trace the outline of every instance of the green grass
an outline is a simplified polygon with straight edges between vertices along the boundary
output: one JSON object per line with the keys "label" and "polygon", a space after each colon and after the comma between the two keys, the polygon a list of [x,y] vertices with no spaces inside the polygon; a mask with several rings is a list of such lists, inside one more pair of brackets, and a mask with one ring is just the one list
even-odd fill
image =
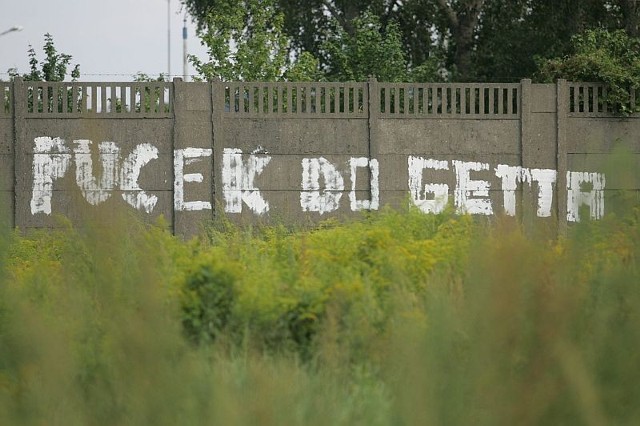
{"label": "green grass", "polygon": [[572,227],[567,237],[547,240],[534,230],[523,230],[511,219],[499,219],[490,225],[450,214],[425,215],[418,212],[385,210],[350,223],[327,222],[315,229],[294,231],[281,227],[242,229],[223,221],[211,227],[201,239],[185,242],[171,236],[164,225],[144,225],[130,218],[112,219],[109,228],[89,227],[20,233],[7,231],[0,240],[0,424],[124,424],[321,425],[506,424],[637,424],[640,420],[640,271],[640,208]]}

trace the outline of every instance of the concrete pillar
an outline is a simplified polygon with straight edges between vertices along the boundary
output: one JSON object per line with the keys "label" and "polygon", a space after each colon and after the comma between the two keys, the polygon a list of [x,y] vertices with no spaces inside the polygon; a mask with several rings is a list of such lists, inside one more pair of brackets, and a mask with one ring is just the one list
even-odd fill
{"label": "concrete pillar", "polygon": [[[557,115],[556,84],[531,84],[531,80],[525,78],[521,83],[521,128],[520,134],[521,166],[530,170],[537,169],[557,170]],[[546,231],[551,237],[557,233],[557,212],[560,192],[557,182],[554,186],[551,217],[538,218],[539,198],[539,182],[533,182],[529,184],[522,184],[522,219],[526,229],[531,229],[537,232]]]}
{"label": "concrete pillar", "polygon": [[557,187],[558,199],[557,207],[558,225],[559,234],[566,234],[567,226],[567,180],[566,178],[568,169],[567,158],[567,146],[566,123],[568,112],[568,88],[567,81],[563,79],[559,79],[556,84],[556,100],[557,104],[556,125],[556,130],[557,134],[556,141],[557,151],[556,169],[558,173]]}
{"label": "concrete pillar", "polygon": [[221,168],[224,148],[224,143],[223,112],[225,105],[225,84],[217,79],[210,83],[210,96],[212,108],[211,109],[210,118],[212,125],[212,130],[211,137],[213,153],[212,162],[212,171],[213,187],[214,219],[224,215],[224,206],[222,182],[222,172]]}
{"label": "concrete pillar", "polygon": [[26,132],[27,125],[26,124],[27,104],[28,100],[26,89],[26,85],[21,77],[15,77],[13,83],[13,123],[14,131],[13,146],[14,160],[13,164],[14,168],[14,198],[13,202],[14,226],[23,229],[27,226],[27,215],[30,214],[28,205],[22,205],[18,202],[24,198],[23,193],[29,193],[30,188],[24,186],[26,173],[31,173],[30,169],[26,167],[29,150],[25,144]]}
{"label": "concrete pillar", "polygon": [[[373,159],[380,161],[379,156],[379,141],[378,132],[380,103],[380,89],[377,80],[374,76],[370,76],[367,84],[368,106],[367,104],[368,130],[368,156],[370,160]],[[369,182],[371,182],[372,175],[369,167]],[[371,200],[371,188],[369,186],[370,196]],[[379,200],[383,203],[385,201]]]}
{"label": "concrete pillar", "polygon": [[[532,125],[532,88],[531,79],[522,79],[520,89],[520,143],[519,147],[520,151],[520,166],[525,167],[532,163],[530,147],[534,139]],[[517,210],[519,219],[527,224],[531,221],[532,213],[535,214],[535,210],[532,202],[525,202],[525,198],[530,201],[531,197],[525,197],[525,189],[522,184],[517,194],[517,205],[523,206]]]}
{"label": "concrete pillar", "polygon": [[173,128],[174,168],[174,233],[187,238],[202,232],[203,226],[213,218],[214,198],[214,188],[212,172],[213,168],[212,124],[211,119],[211,86],[207,83],[201,83],[195,82],[187,83],[176,77],[173,81],[174,89],[174,124]]}

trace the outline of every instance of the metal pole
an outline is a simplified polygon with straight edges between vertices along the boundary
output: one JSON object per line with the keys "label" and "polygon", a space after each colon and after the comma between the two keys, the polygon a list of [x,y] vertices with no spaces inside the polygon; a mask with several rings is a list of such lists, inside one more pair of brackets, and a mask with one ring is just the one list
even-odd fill
{"label": "metal pole", "polygon": [[171,77],[171,36],[170,32],[171,24],[171,1],[167,0],[167,44],[167,81],[170,81]]}
{"label": "metal pole", "polygon": [[186,12],[184,17],[183,24],[183,81],[187,82],[188,74],[188,63],[187,58],[188,60],[187,49],[187,19]]}

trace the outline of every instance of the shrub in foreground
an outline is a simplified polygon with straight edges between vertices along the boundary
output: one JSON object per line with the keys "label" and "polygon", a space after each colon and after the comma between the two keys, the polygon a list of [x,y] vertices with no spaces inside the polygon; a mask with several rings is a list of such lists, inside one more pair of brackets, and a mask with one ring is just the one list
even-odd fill
{"label": "shrub in foreground", "polygon": [[316,229],[295,232],[279,227],[250,230],[226,226],[222,232],[211,229],[207,238],[183,243],[161,228],[127,221],[112,229],[89,228],[6,235],[2,240],[2,285],[0,289],[0,424],[436,424],[635,424],[640,418],[639,363],[640,324],[639,307],[640,208],[631,213],[573,227],[568,237],[548,241],[506,219],[489,226],[447,214],[431,217],[415,212],[384,211],[350,224],[327,223]]}

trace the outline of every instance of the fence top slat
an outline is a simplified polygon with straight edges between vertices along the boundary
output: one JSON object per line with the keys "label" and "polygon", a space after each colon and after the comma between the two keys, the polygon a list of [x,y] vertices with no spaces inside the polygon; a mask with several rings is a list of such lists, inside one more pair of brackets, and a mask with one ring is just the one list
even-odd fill
{"label": "fence top slat", "polygon": [[232,81],[228,82],[215,82],[212,84],[226,87],[226,88],[249,87],[283,87],[287,88],[324,87],[338,88],[349,87],[351,88],[356,87],[362,88],[366,87],[368,83],[364,82],[251,82]]}
{"label": "fence top slat", "polygon": [[[28,81],[23,83],[25,88],[24,99],[29,99],[29,93],[35,90],[44,92],[38,102],[42,102],[47,98],[49,90],[56,96],[64,96],[63,106],[67,101],[66,96],[71,95],[74,99],[72,103],[81,102],[80,111],[75,108],[65,109],[61,112],[47,113],[47,117],[64,118],[97,118],[101,117],[108,118],[126,117],[131,118],[169,118],[173,109],[172,82],[34,82]],[[32,118],[43,116],[46,110],[33,104],[27,107],[27,117]],[[107,95],[112,106],[103,108],[107,102]],[[48,99],[56,105],[59,99]],[[147,102],[155,102],[157,105],[146,105]],[[114,106],[119,103],[119,107]]]}
{"label": "fence top slat", "polygon": [[[445,112],[437,112],[439,106],[446,102],[432,95],[427,97],[427,90],[445,90],[469,108],[469,114],[463,108],[455,115],[473,115],[474,102],[481,102],[486,96],[497,97],[499,115],[519,116],[521,112],[510,103],[521,98],[521,83],[418,83],[366,82],[233,82],[212,82],[211,84],[223,90],[251,91],[255,90],[264,91],[270,97],[274,95],[273,90],[287,93],[287,98],[303,93],[306,98],[297,99],[297,103],[315,102],[313,112],[307,112],[305,107],[278,114],[291,117],[309,114],[322,116],[330,112],[321,113],[320,102],[333,105],[332,98],[353,91],[354,102],[359,104],[360,95],[365,103],[369,96],[368,87],[380,89],[376,97],[385,96],[384,104],[422,102],[412,98],[421,98],[425,103],[424,108],[417,109],[412,113],[419,117],[426,117],[432,108],[434,116],[444,116]],[[25,95],[34,91],[39,91],[39,102],[46,101],[52,92],[66,98],[48,99],[56,105],[80,101],[85,103],[91,98],[91,105],[113,103],[107,107],[89,111],[72,108],[63,108],[60,116],[79,117],[91,115],[119,117],[133,111],[137,105],[129,105],[130,102],[140,102],[141,97],[158,105],[150,107],[145,116],[168,117],[173,109],[174,82],[68,82],[26,81],[19,79],[26,93],[16,93],[16,99],[29,99]],[[569,110],[571,115],[610,115],[605,99],[607,86],[600,82],[582,82],[566,81],[569,102],[581,102]],[[8,101],[13,97],[14,82],[0,82],[0,114],[6,115],[13,110],[13,102]],[[368,115],[368,109],[348,104],[349,111],[330,113],[334,116],[359,117]],[[31,117],[43,115],[46,109],[40,110],[37,105],[32,105],[27,113]],[[267,112],[262,108],[255,114],[262,116],[272,110],[271,105],[279,109],[280,105],[270,104]],[[378,111],[388,117],[402,115],[399,111]],[[491,89],[509,90],[507,96]],[[631,94],[629,102],[637,101],[635,91]],[[115,102],[122,102],[122,106],[116,111]],[[64,94],[70,92],[74,94],[72,98],[67,98]],[[225,115],[238,113],[231,108]],[[403,102],[394,96],[405,96]],[[489,105],[489,111],[493,110],[494,105]],[[394,94],[393,89],[402,89]],[[486,105],[479,105],[481,110]],[[241,103],[249,100],[241,99]]]}
{"label": "fence top slat", "polygon": [[440,88],[454,88],[458,89],[465,88],[518,88],[522,85],[519,83],[442,83],[438,82],[428,83],[392,83],[378,82],[377,85],[383,88],[392,88],[396,87],[401,88],[431,88],[435,87]]}
{"label": "fence top slat", "polygon": [[571,87],[574,86],[604,86],[605,84],[606,83],[596,82],[575,82],[571,81],[573,82],[567,82],[567,85]]}
{"label": "fence top slat", "polygon": [[11,83],[0,82],[0,116],[10,116],[13,110],[12,93],[12,87]]}

